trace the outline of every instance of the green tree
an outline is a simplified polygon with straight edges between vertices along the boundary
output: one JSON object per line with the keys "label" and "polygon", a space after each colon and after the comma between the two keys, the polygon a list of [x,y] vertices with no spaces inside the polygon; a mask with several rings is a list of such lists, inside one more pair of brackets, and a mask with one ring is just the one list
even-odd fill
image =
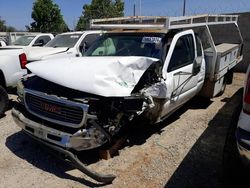
{"label": "green tree", "polygon": [[7,27],[4,19],[3,21],[0,16],[0,31],[6,31]]}
{"label": "green tree", "polygon": [[88,28],[90,19],[106,18],[115,17],[119,17],[124,16],[124,2],[121,0],[114,0],[116,1],[108,0],[92,0],[91,4],[86,4],[83,6],[83,10],[82,14],[79,18],[77,25],[75,29],[78,30],[84,30]]}
{"label": "green tree", "polygon": [[6,26],[6,21],[1,19],[1,16],[0,19],[0,31],[9,32],[17,31],[16,30],[14,27],[10,26]]}
{"label": "green tree", "polygon": [[12,26],[8,26],[6,30],[8,32],[15,32],[16,30],[16,28]]}
{"label": "green tree", "polygon": [[54,4],[52,0],[36,0],[33,5],[32,17],[34,21],[29,25],[31,26],[26,26],[26,27],[28,31],[43,32],[64,32],[69,30],[68,27],[63,19],[60,9],[57,4]]}

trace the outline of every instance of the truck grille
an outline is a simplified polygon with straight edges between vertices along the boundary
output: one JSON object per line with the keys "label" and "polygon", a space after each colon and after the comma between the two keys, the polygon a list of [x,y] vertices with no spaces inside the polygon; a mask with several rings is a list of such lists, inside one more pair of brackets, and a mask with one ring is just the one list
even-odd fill
{"label": "truck grille", "polygon": [[48,121],[66,126],[75,128],[79,127],[83,125],[88,108],[88,105],[83,104],[70,101],[58,98],[53,96],[49,96],[39,92],[35,92],[27,89],[25,91],[25,105],[27,110],[34,115]]}

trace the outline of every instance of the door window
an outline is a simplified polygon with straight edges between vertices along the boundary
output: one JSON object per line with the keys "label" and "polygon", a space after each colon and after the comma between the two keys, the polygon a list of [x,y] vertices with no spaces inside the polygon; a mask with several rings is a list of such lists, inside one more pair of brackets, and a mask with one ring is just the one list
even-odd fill
{"label": "door window", "polygon": [[35,45],[40,43],[41,45],[42,43],[42,46],[48,43],[51,39],[49,36],[42,36],[38,37],[39,38],[35,41],[34,45],[35,43]]}
{"label": "door window", "polygon": [[180,37],[177,41],[174,50],[171,57],[167,71],[170,72],[185,66],[193,63],[195,57],[194,44],[193,37],[191,34]]}
{"label": "door window", "polygon": [[81,43],[79,47],[79,51],[81,52],[85,52],[92,44],[100,35],[101,34],[88,34]]}

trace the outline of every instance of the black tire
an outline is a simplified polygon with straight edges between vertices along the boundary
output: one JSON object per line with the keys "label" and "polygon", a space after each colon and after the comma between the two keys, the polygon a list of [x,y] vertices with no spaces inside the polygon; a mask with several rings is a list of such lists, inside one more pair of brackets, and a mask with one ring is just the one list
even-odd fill
{"label": "black tire", "polygon": [[7,92],[1,85],[0,88],[0,116],[2,116],[5,112],[7,109],[9,104],[9,100]]}

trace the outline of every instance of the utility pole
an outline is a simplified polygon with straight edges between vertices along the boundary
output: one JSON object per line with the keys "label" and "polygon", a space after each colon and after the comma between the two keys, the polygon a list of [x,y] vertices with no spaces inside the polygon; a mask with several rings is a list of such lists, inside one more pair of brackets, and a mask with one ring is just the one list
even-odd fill
{"label": "utility pole", "polygon": [[[138,4],[138,0],[136,0],[135,2],[134,0],[133,10],[134,16],[138,15],[136,16],[141,16],[141,0],[139,0],[139,6]],[[139,12],[138,10],[139,8]],[[137,15],[136,13],[137,11]]]}
{"label": "utility pole", "polygon": [[185,16],[186,6],[186,0],[184,0],[183,5],[183,16]]}
{"label": "utility pole", "polygon": [[139,0],[139,16],[141,16],[141,0]]}
{"label": "utility pole", "polygon": [[136,4],[134,2],[133,9],[133,15],[136,16]]}

